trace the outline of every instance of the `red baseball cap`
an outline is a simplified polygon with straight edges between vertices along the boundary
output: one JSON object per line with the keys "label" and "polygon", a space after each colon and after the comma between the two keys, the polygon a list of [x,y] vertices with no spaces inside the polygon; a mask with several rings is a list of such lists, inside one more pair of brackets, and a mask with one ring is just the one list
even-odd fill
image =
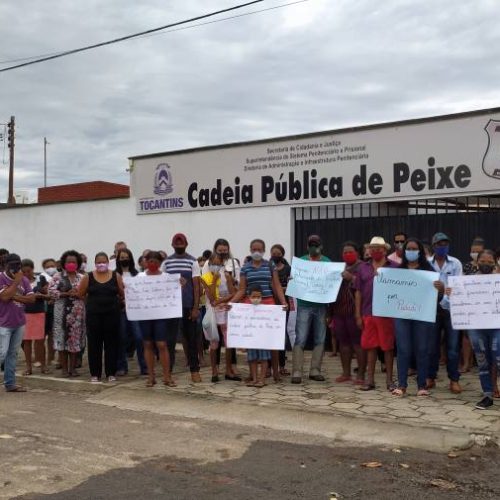
{"label": "red baseball cap", "polygon": [[188,244],[186,236],[182,233],[177,233],[173,236],[172,241],[172,245],[175,245],[176,242],[181,242],[181,243],[186,245],[187,246]]}

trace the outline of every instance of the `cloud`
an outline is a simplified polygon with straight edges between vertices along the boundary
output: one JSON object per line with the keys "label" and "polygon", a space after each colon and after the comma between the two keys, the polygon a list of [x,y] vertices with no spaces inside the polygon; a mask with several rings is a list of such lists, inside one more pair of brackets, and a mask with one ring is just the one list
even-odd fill
{"label": "cloud", "polygon": [[[498,106],[500,102],[499,78],[500,34],[497,29],[500,7],[494,0],[462,3],[446,0],[435,2],[388,1],[384,2],[311,0],[306,3],[191,29],[131,41],[6,73],[0,74],[0,121],[6,121],[12,113],[17,118],[16,188],[36,188],[43,183],[43,136],[48,137],[49,184],[99,180],[128,183],[127,156],[191,147],[270,137]],[[0,3],[0,18],[24,21],[2,24],[3,40],[16,40],[0,47],[0,61],[76,47],[168,23],[236,4],[227,0],[185,1],[146,0],[126,5],[118,0],[74,2],[20,0]],[[0,170],[0,199],[6,200],[6,168]],[[287,0],[270,0],[244,11],[279,5]]]}

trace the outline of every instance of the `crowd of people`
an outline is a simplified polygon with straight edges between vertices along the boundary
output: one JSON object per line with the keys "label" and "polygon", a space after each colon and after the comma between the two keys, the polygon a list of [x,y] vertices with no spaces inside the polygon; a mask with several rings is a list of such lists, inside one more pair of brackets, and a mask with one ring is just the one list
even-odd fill
{"label": "crowd of people", "polygon": [[[170,387],[177,385],[172,376],[177,342],[181,339],[193,384],[201,382],[200,363],[204,350],[208,348],[213,382],[219,382],[222,347],[227,344],[228,311],[233,303],[278,304],[295,316],[295,336],[286,335],[284,350],[247,349],[248,375],[244,380],[238,366],[235,349],[224,348],[223,365],[224,380],[261,388],[271,376],[276,382],[289,375],[292,384],[301,384],[304,377],[304,350],[312,340],[312,353],[307,378],[317,382],[325,381],[322,369],[327,331],[330,327],[334,349],[338,345],[342,371],[334,380],[339,384],[351,383],[361,391],[374,391],[376,364],[380,361],[386,376],[386,388],[396,397],[403,397],[408,391],[409,376],[416,375],[416,396],[425,398],[435,386],[440,364],[445,364],[451,393],[460,394],[460,373],[471,369],[475,355],[483,397],[475,406],[479,409],[487,409],[500,394],[497,384],[497,371],[500,366],[500,329],[460,331],[453,328],[450,313],[450,297],[454,292],[448,285],[448,277],[466,274],[487,274],[500,272],[500,254],[485,247],[484,239],[475,238],[471,246],[470,261],[463,264],[450,254],[450,238],[444,233],[436,233],[428,245],[401,232],[394,235],[392,245],[377,235],[362,247],[350,240],[341,245],[339,255],[346,266],[337,299],[332,305],[293,299],[285,295],[292,271],[282,245],[276,243],[268,251],[262,239],[251,240],[248,256],[241,260],[232,255],[229,241],[219,239],[197,259],[187,252],[188,242],[184,234],[178,233],[172,237],[173,253],[145,249],[137,260],[125,242],[117,242],[112,255],[102,252],[95,254],[93,271],[87,271],[87,257],[76,250],[67,250],[59,259],[47,258],[42,263],[43,271],[36,275],[34,261],[0,249],[0,355],[6,392],[25,392],[24,388],[16,383],[16,357],[22,345],[26,363],[24,375],[29,376],[37,366],[44,375],[60,369],[60,377],[78,377],[86,353],[92,383],[111,382],[128,373],[130,354],[135,352],[140,373],[147,378],[147,387],[156,385],[155,364],[161,364],[163,384]],[[385,267],[438,272],[440,277],[432,285],[437,291],[437,312],[435,322],[373,316],[372,308],[374,279],[380,269]],[[182,318],[131,321],[126,317],[125,298],[126,278],[139,275],[179,274],[182,288]],[[320,236],[312,235],[307,238],[307,252],[301,259],[328,263]],[[291,352],[291,373],[287,368],[287,354]],[[395,356],[397,361],[397,380],[393,372]]]}

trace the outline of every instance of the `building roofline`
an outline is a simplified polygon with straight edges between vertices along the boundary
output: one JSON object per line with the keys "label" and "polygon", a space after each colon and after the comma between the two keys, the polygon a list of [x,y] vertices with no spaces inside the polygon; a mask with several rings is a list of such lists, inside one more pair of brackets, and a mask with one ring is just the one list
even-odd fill
{"label": "building roofline", "polygon": [[177,154],[184,154],[221,149],[274,142],[304,139],[314,137],[380,129],[392,127],[413,125],[431,122],[445,121],[458,118],[467,118],[487,114],[500,113],[500,107],[484,109],[450,114],[388,122],[358,126],[315,132],[253,140],[198,147],[156,153],[144,155],[131,156],[127,159],[133,160],[154,158]]}

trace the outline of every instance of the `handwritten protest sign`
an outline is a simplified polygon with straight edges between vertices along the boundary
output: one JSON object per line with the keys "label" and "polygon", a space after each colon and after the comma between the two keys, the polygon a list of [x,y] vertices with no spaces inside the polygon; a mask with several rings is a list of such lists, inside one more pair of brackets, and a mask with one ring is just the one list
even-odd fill
{"label": "handwritten protest sign", "polygon": [[228,321],[227,340],[229,348],[267,349],[272,350],[283,350],[285,345],[286,311],[283,310],[282,306],[245,304],[233,303],[228,313]]}
{"label": "handwritten protest sign", "polygon": [[179,274],[171,274],[149,275],[142,274],[134,277],[128,277],[124,278],[126,313],[129,321],[162,319],[182,317],[182,294]]}
{"label": "handwritten protest sign", "polygon": [[342,273],[345,269],[345,263],[323,262],[305,260],[293,257],[292,262],[291,277],[286,290],[286,295],[307,301],[319,303],[330,303],[336,300],[342,281]]}
{"label": "handwritten protest sign", "polygon": [[434,288],[433,282],[439,279],[439,273],[428,271],[401,269],[379,268],[377,276],[375,276],[373,286],[373,300],[372,305],[373,315],[378,316],[434,322],[436,321],[437,299],[438,290]]}
{"label": "handwritten protest sign", "polygon": [[500,275],[496,274],[489,275],[453,276],[448,277],[448,286],[452,289],[450,297],[450,311],[452,324],[455,329],[487,329],[500,328]]}

